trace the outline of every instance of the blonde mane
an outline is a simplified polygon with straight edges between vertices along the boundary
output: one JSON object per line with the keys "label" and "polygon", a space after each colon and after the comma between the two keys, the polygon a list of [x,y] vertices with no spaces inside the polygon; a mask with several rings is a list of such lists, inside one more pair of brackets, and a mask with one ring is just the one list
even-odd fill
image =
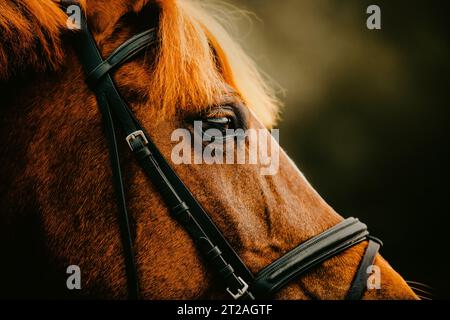
{"label": "blonde mane", "polygon": [[[148,93],[152,105],[160,116],[170,116],[180,109],[202,108],[218,103],[217,99],[227,90],[226,84],[234,88],[246,103],[266,126],[270,127],[274,125],[277,119],[279,104],[272,89],[263,78],[253,62],[229,35],[220,22],[227,20],[226,6],[218,7],[209,1],[175,0],[156,0],[157,5],[161,8],[159,27],[160,45],[154,65],[154,71]],[[55,0],[18,0],[12,3],[0,4],[0,32],[4,40],[0,48],[0,62],[3,66],[0,72],[0,79],[5,80],[28,67],[39,72],[58,69],[64,61],[64,52],[61,41],[61,35],[66,29],[66,16],[59,8]],[[140,11],[146,4],[154,2],[149,0],[133,2],[129,0],[103,1],[94,2],[83,0],[78,1],[95,25],[105,25],[112,29],[113,23],[129,10]],[[212,14],[212,9],[220,14],[218,18]]]}
{"label": "blonde mane", "polygon": [[[252,109],[263,123],[269,127],[273,126],[277,119],[280,104],[276,98],[273,90],[263,78],[253,62],[230,36],[221,24],[211,13],[212,6],[204,1],[161,1],[162,13],[160,20],[160,26],[161,45],[155,69],[154,81],[150,89],[152,102],[159,103],[164,115],[174,112],[173,108],[211,105],[217,102],[216,97],[225,91],[224,81],[235,89],[241,96],[248,107]],[[224,7],[221,19],[226,19],[226,12]]]}

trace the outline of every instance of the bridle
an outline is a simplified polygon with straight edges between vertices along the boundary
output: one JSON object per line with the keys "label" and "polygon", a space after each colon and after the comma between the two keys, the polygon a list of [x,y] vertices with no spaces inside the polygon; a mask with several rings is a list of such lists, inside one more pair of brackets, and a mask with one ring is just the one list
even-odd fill
{"label": "bridle", "polygon": [[[84,16],[81,16],[81,31],[76,35],[75,48],[86,75],[86,82],[95,95],[102,115],[108,145],[113,176],[113,182],[118,204],[120,228],[124,254],[129,298],[138,299],[140,292],[136,265],[119,155],[115,124],[117,124],[125,135],[125,140],[143,170],[163,198],[172,215],[189,234],[201,255],[205,258],[210,268],[214,270],[216,276],[222,280],[224,288],[233,299],[266,299],[271,297],[286,285],[322,262],[367,239],[368,244],[349,291],[346,299],[360,299],[365,291],[367,279],[367,268],[372,265],[381,245],[381,241],[369,235],[366,225],[354,218],[349,218],[320,234],[299,245],[255,275],[250,271],[216,226],[207,213],[170,166],[120,95],[111,77],[112,72],[145,50],[158,44],[157,31],[153,28],[132,37],[115,50],[107,59],[103,59],[97,47]],[[60,1],[63,9],[74,1]]]}

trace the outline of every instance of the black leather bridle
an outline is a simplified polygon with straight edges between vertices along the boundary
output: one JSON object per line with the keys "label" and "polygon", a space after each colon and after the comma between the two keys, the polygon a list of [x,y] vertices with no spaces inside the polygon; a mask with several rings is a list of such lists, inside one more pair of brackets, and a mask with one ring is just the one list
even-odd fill
{"label": "black leather bridle", "polygon": [[363,241],[368,240],[368,245],[346,299],[360,299],[365,291],[368,276],[366,270],[372,264],[381,245],[381,241],[369,235],[366,225],[354,218],[349,218],[335,226],[303,243],[263,269],[254,276],[228,242],[203,208],[170,166],[120,95],[110,74],[122,65],[147,49],[157,45],[158,41],[156,29],[151,29],[132,37],[115,50],[106,60],[102,58],[86,22],[86,18],[82,15],[80,32],[76,34],[75,48],[86,75],[86,80],[91,90],[95,93],[102,116],[109,148],[115,191],[118,202],[121,234],[125,259],[129,297],[133,299],[139,298],[139,282],[136,265],[119,155],[115,124],[119,126],[125,137],[125,141],[137,159],[142,169],[152,182],[161,195],[169,209],[171,214],[188,232],[200,253],[207,261],[208,265],[222,281],[225,289],[233,299],[254,299],[269,298],[290,282],[324,261]]}

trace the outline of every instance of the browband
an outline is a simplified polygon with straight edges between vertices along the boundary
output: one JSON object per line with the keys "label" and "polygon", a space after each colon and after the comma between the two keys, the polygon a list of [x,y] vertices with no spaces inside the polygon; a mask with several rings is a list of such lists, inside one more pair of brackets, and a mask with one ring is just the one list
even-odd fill
{"label": "browband", "polygon": [[111,72],[117,67],[132,59],[142,51],[156,44],[156,28],[151,29],[146,31],[132,37],[116,49],[114,51],[107,59],[102,62],[86,76],[86,80],[90,87],[94,87],[102,77]]}

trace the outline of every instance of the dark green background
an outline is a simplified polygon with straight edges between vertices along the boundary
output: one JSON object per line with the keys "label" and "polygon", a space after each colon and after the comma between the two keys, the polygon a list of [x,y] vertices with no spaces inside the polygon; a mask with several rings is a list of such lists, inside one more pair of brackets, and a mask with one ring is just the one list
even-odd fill
{"label": "dark green background", "polygon": [[[247,19],[234,12],[231,26],[239,40],[258,64],[280,87],[280,96],[285,103],[280,130],[281,143],[321,195],[342,215],[358,217],[369,225],[372,233],[384,240],[383,254],[406,279],[428,284],[437,298],[450,298],[449,219],[448,175],[449,83],[449,1],[429,1],[283,0],[231,0],[237,7],[252,12]],[[382,12],[382,31],[371,31],[366,28],[366,8],[372,4],[380,5]]]}

